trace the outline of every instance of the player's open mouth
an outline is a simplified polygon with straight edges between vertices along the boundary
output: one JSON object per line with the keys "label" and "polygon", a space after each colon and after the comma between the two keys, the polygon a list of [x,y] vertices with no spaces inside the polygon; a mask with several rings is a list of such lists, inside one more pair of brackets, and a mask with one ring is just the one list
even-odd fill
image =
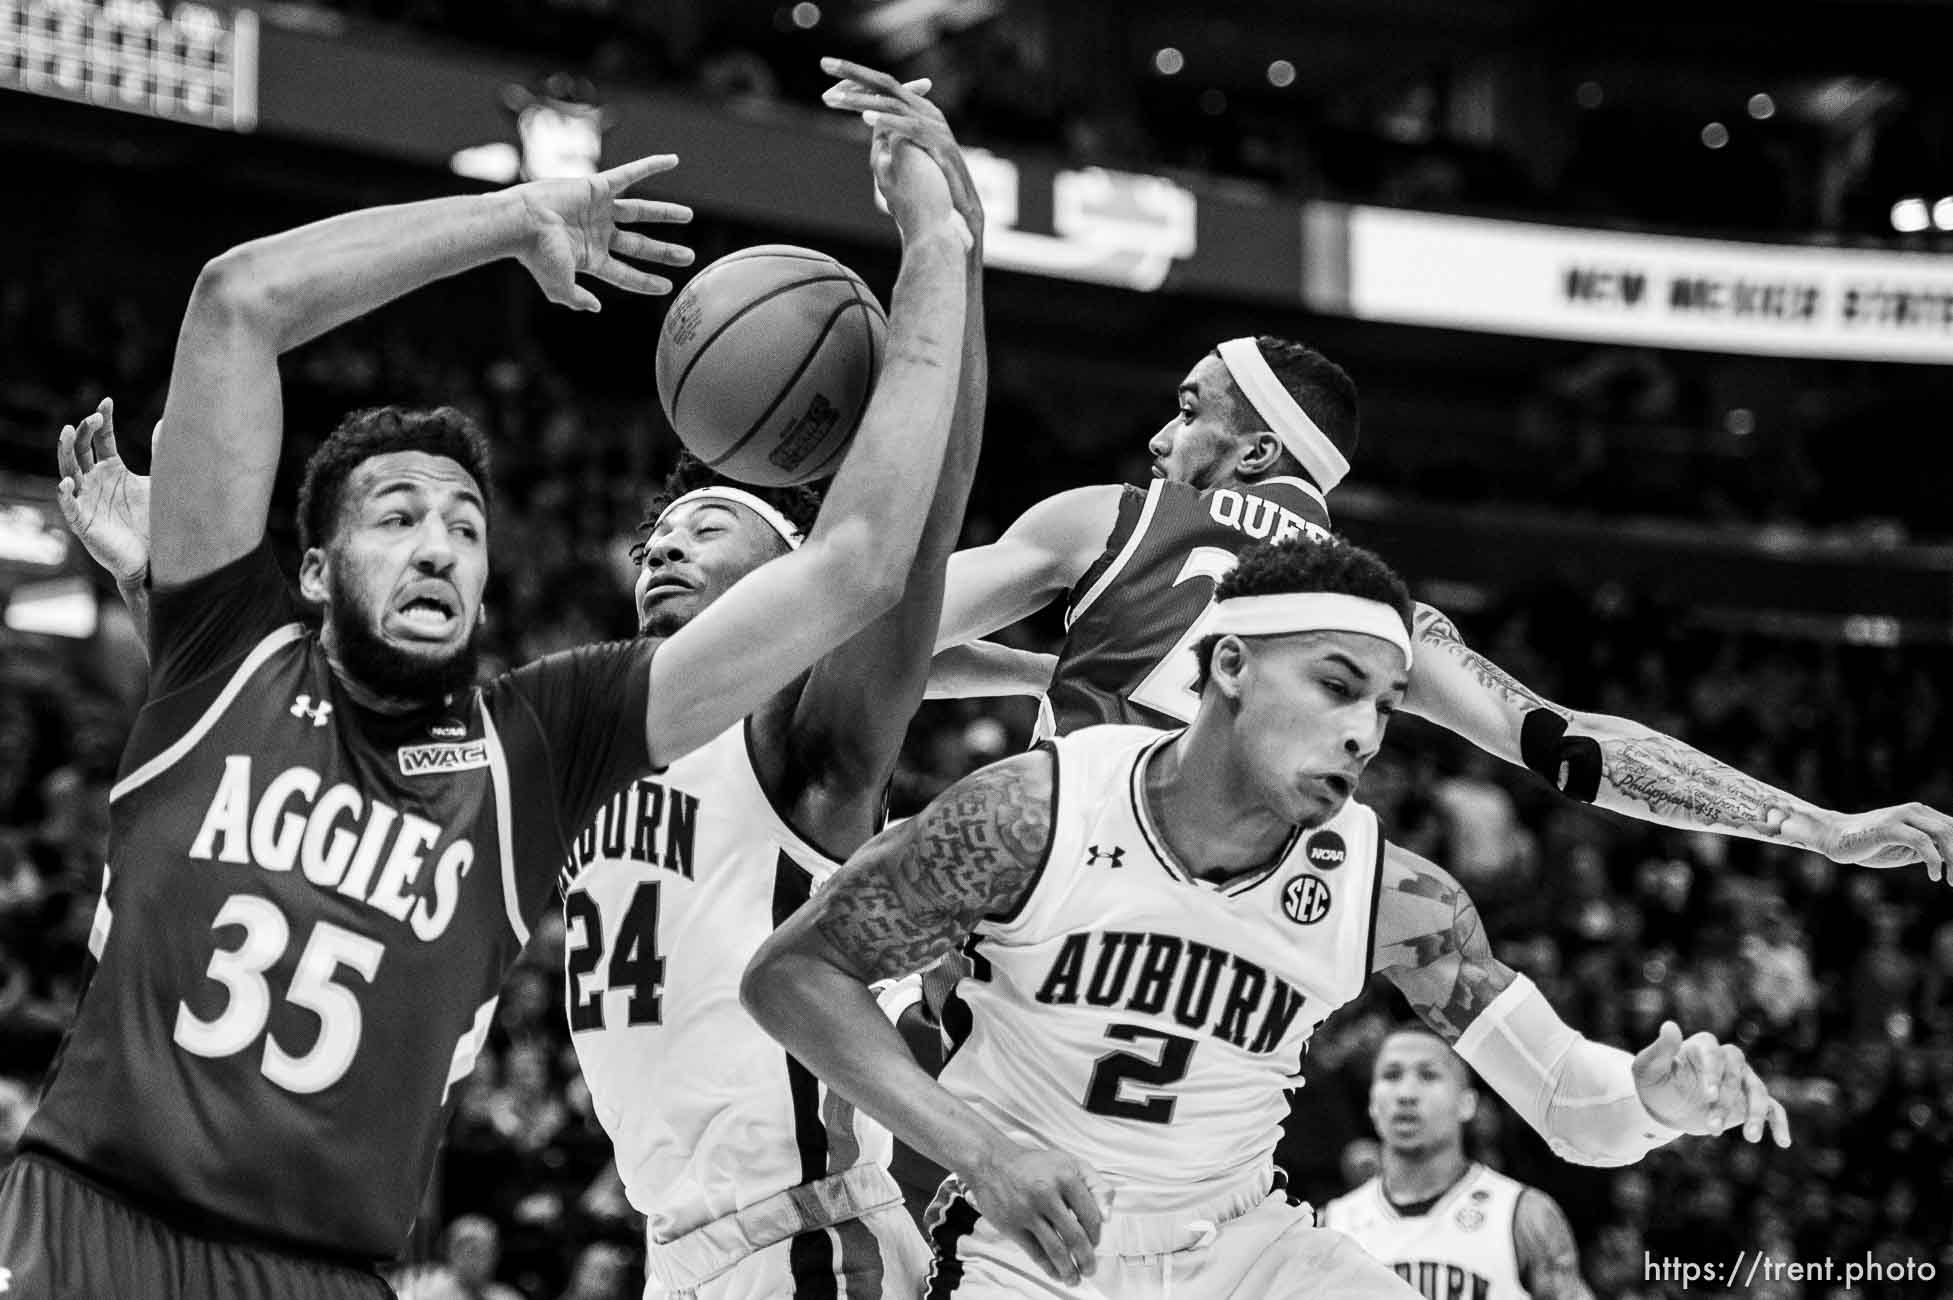
{"label": "player's open mouth", "polygon": [[413,634],[434,638],[444,637],[452,630],[459,617],[459,605],[443,592],[423,589],[411,595],[397,606],[393,612],[397,621]]}
{"label": "player's open mouth", "polygon": [[1341,800],[1349,798],[1354,793],[1355,783],[1350,777],[1339,774],[1325,774],[1316,778],[1330,793],[1334,798]]}

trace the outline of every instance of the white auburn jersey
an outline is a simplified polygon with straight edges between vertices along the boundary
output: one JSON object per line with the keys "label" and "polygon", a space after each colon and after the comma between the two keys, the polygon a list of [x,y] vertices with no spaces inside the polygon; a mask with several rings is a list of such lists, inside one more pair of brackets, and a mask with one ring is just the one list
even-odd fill
{"label": "white auburn jersey", "polygon": [[1318,829],[1298,831],[1273,867],[1219,887],[1197,880],[1165,844],[1145,806],[1144,773],[1148,758],[1180,733],[1110,724],[1085,728],[1039,747],[1056,755],[1056,792],[1048,857],[1016,912],[980,924],[964,949],[972,967],[942,1015],[955,1047],[940,1077],[944,1085],[1014,1137],[1067,1152],[1095,1166],[1120,1188],[1121,1208],[1144,1210],[1150,1188],[1169,1200],[1190,1186],[1270,1166],[1305,1043],[1319,1022],[1362,992],[1368,977],[1382,842],[1375,814],[1352,801]]}
{"label": "white auburn jersey", "polygon": [[1516,1207],[1527,1186],[1475,1162],[1459,1181],[1422,1214],[1406,1215],[1386,1200],[1380,1178],[1373,1178],[1324,1207],[1322,1225],[1346,1234],[1430,1300],[1528,1300],[1521,1280],[1514,1234]]}
{"label": "white auburn jersey", "polygon": [[829,1091],[748,1016],[738,1001],[739,978],[758,947],[837,868],[834,861],[804,840],[777,814],[755,774],[743,723],[617,794],[577,839],[565,871],[567,1006],[575,1049],[631,1203],[647,1216],[650,1241],[663,1243],[774,1194],[868,1162],[886,1165],[892,1152],[889,1134]]}

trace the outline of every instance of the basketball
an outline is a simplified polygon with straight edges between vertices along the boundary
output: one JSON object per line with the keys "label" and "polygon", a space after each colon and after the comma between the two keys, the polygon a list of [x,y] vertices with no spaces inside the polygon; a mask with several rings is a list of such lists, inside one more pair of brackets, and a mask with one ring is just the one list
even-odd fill
{"label": "basketball", "polygon": [[872,293],[854,272],[826,254],[791,245],[762,245],[723,256],[696,274],[666,314],[656,355],[655,374],[661,405],[680,439],[695,456],[732,479],[760,486],[792,485],[831,475],[839,466],[877,381],[885,344],[886,315]]}

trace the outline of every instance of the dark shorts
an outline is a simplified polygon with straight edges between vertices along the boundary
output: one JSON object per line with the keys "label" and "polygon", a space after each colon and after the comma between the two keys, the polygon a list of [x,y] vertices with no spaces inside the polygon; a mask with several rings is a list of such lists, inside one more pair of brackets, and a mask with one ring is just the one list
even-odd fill
{"label": "dark shorts", "polygon": [[178,1230],[143,1212],[59,1164],[32,1154],[19,1157],[0,1178],[0,1295],[9,1300],[391,1300],[393,1291],[375,1272],[247,1244],[214,1240]]}

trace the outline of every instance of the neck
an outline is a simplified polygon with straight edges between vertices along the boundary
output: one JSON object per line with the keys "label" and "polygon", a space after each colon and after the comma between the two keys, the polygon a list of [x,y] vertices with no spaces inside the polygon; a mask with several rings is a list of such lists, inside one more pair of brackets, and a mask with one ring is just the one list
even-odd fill
{"label": "neck", "polygon": [[1458,1182],[1469,1167],[1460,1143],[1455,1141],[1440,1147],[1419,1151],[1400,1151],[1385,1146],[1381,1158],[1380,1175],[1385,1196],[1394,1204],[1403,1205],[1431,1199],[1440,1195]]}
{"label": "neck", "polygon": [[407,698],[383,694],[362,683],[346,669],[334,640],[328,633],[322,633],[321,640],[331,670],[340,687],[351,701],[363,709],[382,714],[404,714],[428,707],[437,701],[424,698]]}
{"label": "neck", "polygon": [[1226,710],[1203,709],[1188,730],[1152,756],[1145,777],[1145,793],[1159,831],[1186,870],[1202,878],[1223,879],[1266,865],[1290,840],[1297,828],[1254,800],[1229,742]]}

